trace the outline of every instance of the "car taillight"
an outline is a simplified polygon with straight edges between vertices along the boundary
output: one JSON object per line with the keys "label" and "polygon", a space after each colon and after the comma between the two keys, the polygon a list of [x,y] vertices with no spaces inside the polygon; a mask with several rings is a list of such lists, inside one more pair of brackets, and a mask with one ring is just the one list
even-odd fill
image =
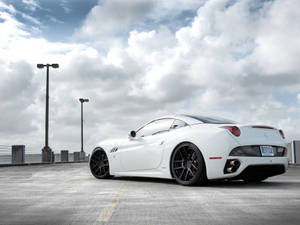
{"label": "car taillight", "polygon": [[240,129],[236,126],[224,126],[220,127],[228,130],[234,135],[234,136],[239,137],[241,133]]}
{"label": "car taillight", "polygon": [[283,139],[285,139],[285,136],[282,130],[280,128],[279,132]]}

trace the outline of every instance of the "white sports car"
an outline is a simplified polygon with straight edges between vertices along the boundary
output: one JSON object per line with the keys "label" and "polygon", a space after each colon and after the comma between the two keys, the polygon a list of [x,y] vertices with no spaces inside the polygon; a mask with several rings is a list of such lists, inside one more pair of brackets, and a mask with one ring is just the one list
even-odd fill
{"label": "white sports car", "polygon": [[129,137],[119,140],[113,140],[102,142],[92,152],[89,163],[92,174],[97,178],[101,179],[113,176],[128,176],[151,177],[166,178],[175,179],[179,184],[187,185],[204,184],[207,180],[220,179],[242,179],[248,182],[259,182],[275,175],[285,173],[288,163],[285,137],[282,131],[272,127],[263,125],[249,125],[237,124],[230,120],[214,117],[186,115],[164,116],[148,123],[137,130],[129,132]]}

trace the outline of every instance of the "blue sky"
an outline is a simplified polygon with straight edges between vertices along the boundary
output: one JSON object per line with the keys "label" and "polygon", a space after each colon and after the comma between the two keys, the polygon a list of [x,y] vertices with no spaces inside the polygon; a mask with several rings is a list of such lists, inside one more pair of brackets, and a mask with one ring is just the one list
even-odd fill
{"label": "blue sky", "polygon": [[60,63],[60,69],[51,70],[50,89],[50,146],[56,151],[63,149],[78,150],[80,146],[80,110],[79,97],[89,98],[90,102],[85,105],[85,136],[87,152],[91,150],[98,142],[106,138],[126,136],[129,131],[157,116],[175,113],[213,114],[246,123],[271,125],[283,129],[289,141],[300,138],[300,106],[300,70],[298,60],[300,56],[299,1],[295,0],[233,0],[102,0],[98,1],[92,0],[20,0],[16,1],[0,0],[0,68],[2,72],[0,76],[0,110],[5,113],[0,123],[0,145],[24,144],[33,151],[39,152],[43,145],[44,123],[45,71],[36,69],[36,63]]}
{"label": "blue sky", "polygon": [[[82,26],[85,19],[93,7],[97,6],[97,4],[101,4],[101,0],[84,0],[86,1],[78,0],[17,0],[12,1],[8,0],[3,0],[4,3],[11,5],[16,9],[16,19],[26,25],[29,32],[36,36],[40,36],[50,41],[73,41],[73,36],[75,31]],[[170,17],[166,16],[161,18],[148,18],[137,26],[134,29],[144,29],[149,30],[162,25],[167,25],[172,31],[176,31],[179,28],[190,23],[196,14],[197,7],[183,10],[174,16]],[[128,38],[127,32],[125,32],[121,34]]]}
{"label": "blue sky", "polygon": [[[17,11],[16,18],[21,22],[27,25],[29,30],[37,36],[41,36],[45,38],[50,41],[69,41],[73,34],[75,29],[81,26],[85,18],[89,12],[98,2],[97,0],[84,0],[86,1],[78,0],[67,1],[61,0],[52,0],[30,1],[16,0],[12,1],[6,0],[4,2],[7,4],[11,4]],[[33,32],[32,27],[38,28],[41,32]],[[24,16],[24,14],[33,18],[35,22]],[[36,22],[40,23],[41,24],[37,24]]]}

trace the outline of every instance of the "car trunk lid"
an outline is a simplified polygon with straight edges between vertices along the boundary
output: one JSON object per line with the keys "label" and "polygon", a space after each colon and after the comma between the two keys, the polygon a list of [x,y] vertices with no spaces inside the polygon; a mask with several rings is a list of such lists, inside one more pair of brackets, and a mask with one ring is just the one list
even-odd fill
{"label": "car trunk lid", "polygon": [[279,130],[275,128],[270,126],[260,125],[239,125],[237,124],[233,125],[228,125],[238,127],[240,131],[240,135],[236,136],[233,134],[228,130],[230,134],[239,144],[244,145],[251,145],[255,143],[255,144],[262,145],[283,145],[285,142],[284,138],[281,135]]}

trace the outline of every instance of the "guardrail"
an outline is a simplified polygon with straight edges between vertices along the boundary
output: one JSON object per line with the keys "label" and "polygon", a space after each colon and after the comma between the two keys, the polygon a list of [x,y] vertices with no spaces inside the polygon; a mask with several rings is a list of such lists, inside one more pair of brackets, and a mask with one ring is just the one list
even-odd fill
{"label": "guardrail", "polygon": [[11,161],[12,147],[7,145],[0,145],[0,165],[1,163],[5,163],[9,162],[10,163]]}
{"label": "guardrail", "polygon": [[[41,164],[42,162],[42,154],[40,153],[36,153],[30,149],[25,150],[25,146],[23,145],[15,145],[11,146],[5,145],[0,145],[0,165],[12,165],[33,164]],[[53,153],[54,159],[53,163],[58,163],[79,162],[87,162],[89,158],[89,155],[82,158],[77,156],[80,155],[80,152],[75,152],[69,153],[69,151],[67,150],[61,150],[61,152],[59,153]]]}

